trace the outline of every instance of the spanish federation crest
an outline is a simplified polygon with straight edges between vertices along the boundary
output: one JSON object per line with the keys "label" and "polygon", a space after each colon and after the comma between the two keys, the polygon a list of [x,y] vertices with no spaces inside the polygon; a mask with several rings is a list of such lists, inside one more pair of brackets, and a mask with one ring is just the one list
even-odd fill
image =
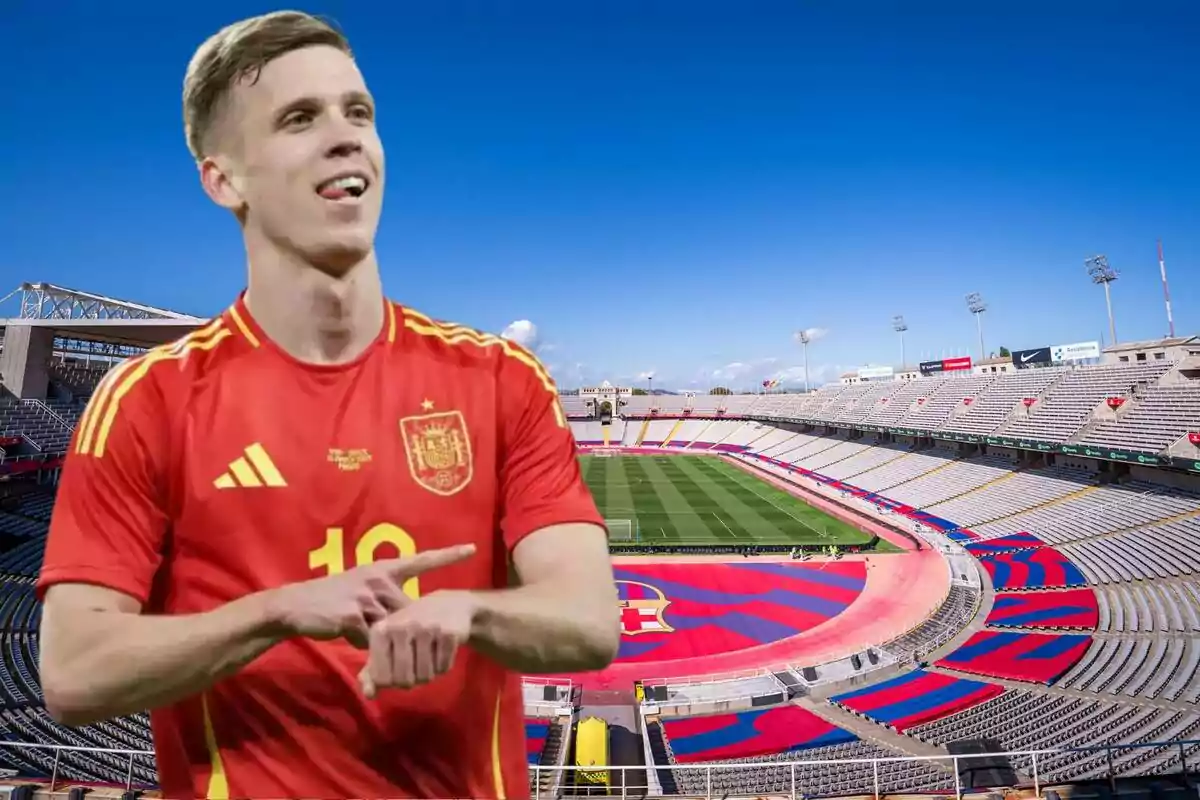
{"label": "spanish federation crest", "polygon": [[664,612],[670,601],[666,599],[662,591],[651,585],[635,581],[617,580],[617,584],[620,598],[618,604],[620,609],[622,632],[626,635],[635,635],[649,633],[670,633],[675,630],[665,620]]}
{"label": "spanish federation crest", "polygon": [[424,488],[436,494],[447,496],[457,493],[469,483],[473,474],[472,454],[465,420],[460,411],[449,411],[402,418],[399,423],[405,446],[410,472],[414,480]]}

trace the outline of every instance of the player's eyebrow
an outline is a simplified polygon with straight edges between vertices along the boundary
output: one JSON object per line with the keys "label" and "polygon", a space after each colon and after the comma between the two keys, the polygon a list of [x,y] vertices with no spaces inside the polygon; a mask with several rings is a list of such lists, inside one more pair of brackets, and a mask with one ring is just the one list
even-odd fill
{"label": "player's eyebrow", "polygon": [[357,103],[367,105],[373,109],[375,105],[374,98],[367,92],[360,90],[351,90],[343,94],[343,104],[350,104]]}
{"label": "player's eyebrow", "polygon": [[[316,96],[304,96],[293,99],[282,106],[273,114],[273,120],[276,125],[282,124],[288,115],[297,110],[317,111],[323,105],[323,100]],[[375,106],[373,97],[367,92],[355,89],[343,93],[340,98],[341,105],[363,104],[367,106],[373,111]]]}

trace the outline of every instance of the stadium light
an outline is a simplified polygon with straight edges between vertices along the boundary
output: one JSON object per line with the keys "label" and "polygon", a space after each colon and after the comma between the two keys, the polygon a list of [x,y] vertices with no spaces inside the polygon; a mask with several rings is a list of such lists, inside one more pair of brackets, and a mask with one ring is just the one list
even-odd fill
{"label": "stadium light", "polygon": [[894,330],[899,333],[901,345],[901,355],[900,370],[904,371],[906,367],[905,338],[905,332],[909,329],[903,315],[897,315],[893,317],[892,324]]}
{"label": "stadium light", "polygon": [[974,315],[976,320],[979,342],[979,350],[980,352],[979,359],[981,363],[986,357],[982,324],[982,315],[987,309],[987,305],[979,292],[973,292],[966,295],[965,299],[970,313]]}
{"label": "stadium light", "polygon": [[1110,284],[1118,278],[1118,272],[1109,266],[1106,255],[1097,255],[1085,260],[1085,266],[1089,275],[1094,283],[1103,285],[1105,296],[1109,323],[1110,345],[1116,345],[1117,341],[1110,289]]}
{"label": "stadium light", "polygon": [[805,390],[806,395],[810,391],[809,378],[808,355],[808,344],[813,340],[808,329],[801,329],[795,335],[797,340],[802,344],[804,356],[804,368]]}

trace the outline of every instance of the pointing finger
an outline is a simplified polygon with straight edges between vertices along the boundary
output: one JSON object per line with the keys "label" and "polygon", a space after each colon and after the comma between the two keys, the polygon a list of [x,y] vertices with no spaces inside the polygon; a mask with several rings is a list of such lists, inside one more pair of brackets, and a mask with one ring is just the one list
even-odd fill
{"label": "pointing finger", "polygon": [[364,665],[358,676],[359,683],[364,695],[368,699],[374,699],[377,693],[377,688],[370,675],[369,668]]}
{"label": "pointing finger", "polygon": [[448,566],[466,559],[474,555],[476,548],[474,544],[467,544],[421,552],[413,556],[397,559],[387,564],[385,570],[394,580],[403,580],[420,575],[428,571]]}

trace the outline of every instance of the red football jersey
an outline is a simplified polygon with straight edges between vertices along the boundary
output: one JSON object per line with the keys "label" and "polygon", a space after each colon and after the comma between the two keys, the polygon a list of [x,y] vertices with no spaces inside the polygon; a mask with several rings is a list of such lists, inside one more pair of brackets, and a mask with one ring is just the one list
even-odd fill
{"label": "red football jersey", "polygon": [[[126,361],[104,378],[77,427],[55,507],[38,590],[66,581],[99,584],[137,597],[149,613],[183,614],[207,611],[247,594],[398,555],[474,541],[479,551],[465,562],[425,574],[405,587],[409,593],[508,586],[509,553],[524,536],[546,525],[571,522],[602,523],[575,459],[574,443],[552,380],[532,354],[510,341],[440,322],[389,302],[379,339],[351,364],[322,367],[299,362],[268,340],[240,300],[224,314],[181,340]],[[365,700],[356,681],[367,655],[347,642],[286,641],[202,695],[151,713],[160,786],[168,797],[526,797],[529,793],[520,677],[468,648],[462,649],[452,672],[422,687]]]}

